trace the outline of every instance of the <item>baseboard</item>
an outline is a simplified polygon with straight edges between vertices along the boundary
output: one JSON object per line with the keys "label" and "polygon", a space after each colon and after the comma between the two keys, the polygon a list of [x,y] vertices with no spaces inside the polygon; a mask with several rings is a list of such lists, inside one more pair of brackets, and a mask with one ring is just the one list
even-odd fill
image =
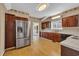
{"label": "baseboard", "polygon": [[0,56],[3,56],[5,52],[5,50],[4,50],[0,52]]}
{"label": "baseboard", "polygon": [[16,47],[11,47],[4,50],[6,50],[7,51],[15,48]]}

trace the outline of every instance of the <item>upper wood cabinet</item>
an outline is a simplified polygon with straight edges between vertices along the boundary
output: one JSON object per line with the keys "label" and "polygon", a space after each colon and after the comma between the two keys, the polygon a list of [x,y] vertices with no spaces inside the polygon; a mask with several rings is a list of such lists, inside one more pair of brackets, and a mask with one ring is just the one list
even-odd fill
{"label": "upper wood cabinet", "polygon": [[50,28],[51,24],[50,26],[50,21],[46,21],[48,22],[42,22],[41,25],[42,30],[43,29]]}
{"label": "upper wood cabinet", "polygon": [[62,26],[65,27],[76,27],[78,23],[78,19],[76,14],[75,16],[71,16],[63,18],[62,21]]}

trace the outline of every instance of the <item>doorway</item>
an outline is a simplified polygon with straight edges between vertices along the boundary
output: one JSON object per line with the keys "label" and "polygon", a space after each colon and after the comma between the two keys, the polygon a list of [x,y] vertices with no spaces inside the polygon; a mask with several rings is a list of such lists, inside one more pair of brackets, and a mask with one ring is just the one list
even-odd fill
{"label": "doorway", "polygon": [[33,22],[32,34],[32,37],[34,40],[39,38],[39,23],[37,22]]}

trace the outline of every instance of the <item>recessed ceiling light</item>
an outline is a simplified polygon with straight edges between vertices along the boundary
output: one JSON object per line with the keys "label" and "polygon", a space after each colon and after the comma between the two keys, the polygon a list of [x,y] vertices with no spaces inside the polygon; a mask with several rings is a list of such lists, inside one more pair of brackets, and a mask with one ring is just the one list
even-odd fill
{"label": "recessed ceiling light", "polygon": [[39,4],[37,9],[39,10],[37,11],[41,11],[45,10],[48,4],[46,3],[41,3],[42,4]]}

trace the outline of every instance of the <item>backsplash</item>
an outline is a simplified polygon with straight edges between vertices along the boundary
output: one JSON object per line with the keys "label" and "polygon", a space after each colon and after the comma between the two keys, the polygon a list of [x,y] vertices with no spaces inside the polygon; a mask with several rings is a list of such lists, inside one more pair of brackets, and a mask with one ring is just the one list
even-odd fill
{"label": "backsplash", "polygon": [[59,30],[60,33],[71,34],[72,35],[79,36],[79,27],[65,27],[61,30]]}
{"label": "backsplash", "polygon": [[52,29],[47,29],[41,31],[43,32],[56,32],[64,34],[70,34],[75,36],[79,36],[79,27],[65,27],[62,29],[56,29],[58,30]]}

